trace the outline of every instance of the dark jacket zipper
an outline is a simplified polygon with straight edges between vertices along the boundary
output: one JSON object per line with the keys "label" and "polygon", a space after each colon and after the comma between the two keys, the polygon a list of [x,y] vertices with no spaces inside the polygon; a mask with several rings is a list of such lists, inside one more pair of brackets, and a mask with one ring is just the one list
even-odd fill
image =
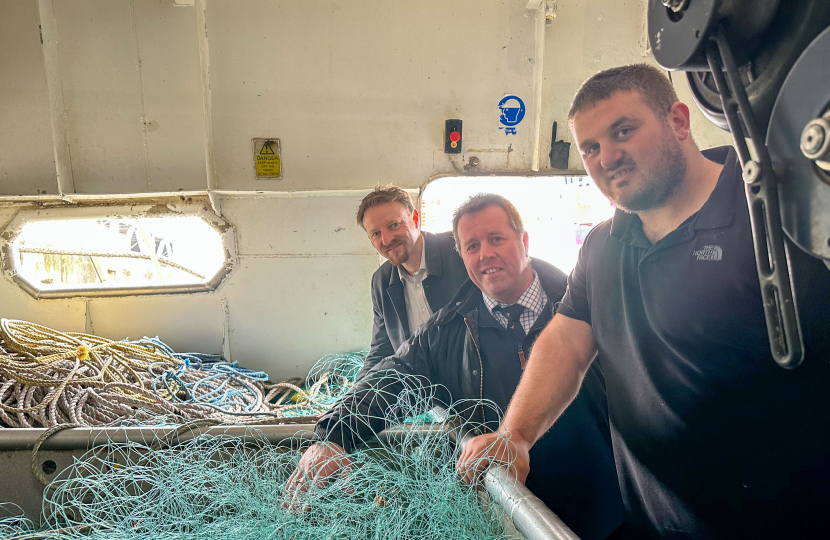
{"label": "dark jacket zipper", "polygon": [[481,358],[480,351],[469,325],[468,321],[466,317],[464,317],[464,321],[470,335],[472,341],[476,350],[479,363],[480,367],[479,376],[480,374],[480,399],[482,402],[480,406],[481,410],[482,420],[482,426],[486,425],[485,411],[483,401],[483,363]]}

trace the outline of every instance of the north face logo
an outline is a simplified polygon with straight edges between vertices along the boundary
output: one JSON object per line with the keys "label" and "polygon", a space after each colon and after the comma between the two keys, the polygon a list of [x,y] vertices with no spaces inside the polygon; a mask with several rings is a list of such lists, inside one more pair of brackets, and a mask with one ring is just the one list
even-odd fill
{"label": "north face logo", "polygon": [[703,260],[720,261],[722,258],[722,247],[715,245],[707,245],[701,249],[693,252],[698,261]]}

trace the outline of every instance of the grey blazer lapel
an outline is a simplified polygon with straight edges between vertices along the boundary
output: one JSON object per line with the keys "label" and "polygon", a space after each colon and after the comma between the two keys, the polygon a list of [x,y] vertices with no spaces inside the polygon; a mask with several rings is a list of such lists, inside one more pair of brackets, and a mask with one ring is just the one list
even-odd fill
{"label": "grey blazer lapel", "polygon": [[394,307],[401,325],[401,329],[406,339],[410,337],[408,318],[405,299],[404,286],[399,277],[397,268],[393,267],[389,285],[386,290],[386,292],[390,299]]}

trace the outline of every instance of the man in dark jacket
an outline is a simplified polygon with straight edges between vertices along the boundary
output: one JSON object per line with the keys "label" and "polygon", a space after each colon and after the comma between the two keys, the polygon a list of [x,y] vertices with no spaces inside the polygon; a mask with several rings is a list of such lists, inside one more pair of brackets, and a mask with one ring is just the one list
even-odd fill
{"label": "man in dark jacket", "polygon": [[[551,265],[528,257],[528,237],[517,211],[508,201],[497,195],[477,195],[458,208],[454,217],[454,233],[470,279],[449,305],[438,312],[390,357],[377,364],[355,388],[318,422],[315,433],[321,442],[307,450],[288,483],[289,491],[306,491],[310,479],[318,485],[341,468],[349,466],[348,453],[387,427],[403,383],[388,378],[388,369],[446,388],[450,396],[440,396],[447,400],[492,400],[504,411],[516,387],[535,340],[552,316],[551,309],[565,291],[567,279],[564,273]],[[533,450],[534,475],[527,478],[527,486],[583,539],[604,539],[622,523],[623,510],[611,449],[602,371],[592,369],[586,378],[579,395],[565,414]],[[499,415],[483,406],[469,409],[470,419],[492,430],[498,427]]]}
{"label": "man in dark jacket", "polygon": [[467,280],[467,274],[462,261],[455,249],[454,240],[450,232],[436,234],[419,231],[419,215],[406,191],[391,185],[377,187],[362,200],[357,212],[357,223],[366,230],[368,237],[379,254],[387,259],[373,275],[371,289],[374,316],[370,352],[358,379],[362,378],[374,365],[395,352],[430,316],[448,303],[462,284]]}

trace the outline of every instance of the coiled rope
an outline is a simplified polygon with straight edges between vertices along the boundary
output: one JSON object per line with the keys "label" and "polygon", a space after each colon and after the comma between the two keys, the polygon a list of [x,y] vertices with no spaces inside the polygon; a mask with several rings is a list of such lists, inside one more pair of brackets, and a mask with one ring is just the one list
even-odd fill
{"label": "coiled rope", "polygon": [[210,418],[232,423],[260,424],[278,422],[285,418],[311,417],[322,414],[350,388],[366,357],[367,351],[327,356],[317,362],[305,380],[295,379],[270,384],[267,373],[246,369],[220,355],[201,353],[177,353],[159,339],[146,337],[136,341],[113,341],[93,335],[58,331],[25,321],[2,319],[0,323],[0,422],[10,427],[50,427],[69,423],[84,426],[114,425],[127,420],[140,422],[159,417],[187,420]]}
{"label": "coiled rope", "polygon": [[83,425],[100,425],[133,416],[138,409],[157,413],[168,414],[176,412],[147,386],[147,367],[153,363],[165,363],[172,366],[179,365],[181,361],[168,357],[154,349],[128,342],[115,342],[91,335],[75,333],[62,333],[33,323],[0,318],[0,420],[13,427],[36,427],[72,423]]}

